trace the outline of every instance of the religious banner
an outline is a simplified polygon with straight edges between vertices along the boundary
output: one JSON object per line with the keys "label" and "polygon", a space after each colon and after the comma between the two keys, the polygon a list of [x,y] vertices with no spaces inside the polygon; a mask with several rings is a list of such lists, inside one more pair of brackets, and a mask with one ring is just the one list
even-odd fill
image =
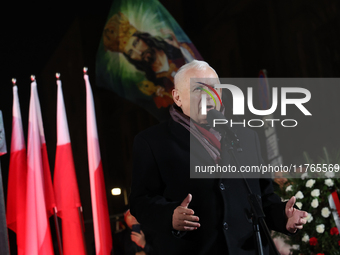
{"label": "religious banner", "polygon": [[191,41],[174,19],[158,0],[118,0],[114,1],[109,13],[107,21],[104,27],[102,37],[97,54],[96,65],[96,80],[97,86],[109,89],[115,92],[119,95],[143,107],[160,120],[168,116],[168,107],[173,103],[171,91],[174,85],[174,76],[180,67],[186,63],[190,62],[194,59],[203,60]]}

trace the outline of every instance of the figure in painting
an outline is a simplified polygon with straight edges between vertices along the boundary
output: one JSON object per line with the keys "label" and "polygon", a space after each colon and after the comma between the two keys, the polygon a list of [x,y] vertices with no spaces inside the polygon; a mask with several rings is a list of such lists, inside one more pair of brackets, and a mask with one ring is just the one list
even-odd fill
{"label": "figure in painting", "polygon": [[174,76],[179,68],[186,63],[191,62],[197,54],[200,59],[199,53],[193,53],[197,50],[189,44],[178,41],[174,33],[169,29],[163,29],[159,31],[167,37],[154,36],[145,32],[139,31],[131,24],[126,16],[122,13],[118,12],[109,19],[104,29],[103,36],[103,42],[106,50],[122,53],[131,64],[138,70],[145,74],[145,80],[137,84],[139,90],[146,95],[152,96],[157,108],[167,107],[173,103],[171,92],[174,86]]}

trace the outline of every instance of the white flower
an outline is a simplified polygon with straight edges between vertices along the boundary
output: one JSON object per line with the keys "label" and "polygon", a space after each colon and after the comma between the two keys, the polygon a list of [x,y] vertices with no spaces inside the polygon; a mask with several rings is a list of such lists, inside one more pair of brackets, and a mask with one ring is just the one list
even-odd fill
{"label": "white flower", "polygon": [[319,197],[320,195],[320,190],[318,189],[314,189],[311,193],[312,196],[315,197]]}
{"label": "white flower", "polygon": [[292,244],[292,249],[295,250],[300,250],[300,245],[296,244],[294,244],[293,246]]}
{"label": "white flower", "polygon": [[330,217],[329,216],[331,213],[328,207],[324,207],[323,209],[322,207],[321,214],[324,218]]}
{"label": "white flower", "polygon": [[295,196],[297,199],[301,199],[305,197],[304,196],[302,192],[300,191],[298,191]]}
{"label": "white flower", "polygon": [[308,178],[308,173],[306,172],[301,175],[301,179],[304,180],[307,176]]}
{"label": "white flower", "polygon": [[315,198],[315,200],[314,198],[311,204],[311,205],[313,208],[317,208],[319,204],[318,200]]}
{"label": "white flower", "polygon": [[316,226],[316,231],[319,233],[323,233],[325,229],[325,225],[324,224],[320,224]]}
{"label": "white flower", "polygon": [[326,172],[325,175],[327,178],[333,178],[335,176],[334,172]]}
{"label": "white flower", "polygon": [[292,191],[292,185],[289,185],[288,187],[287,185],[286,192],[291,191]]}
{"label": "white flower", "polygon": [[313,217],[309,212],[306,218],[307,222],[310,223],[313,219]]}
{"label": "white flower", "polygon": [[309,242],[309,238],[310,239],[308,235],[309,234],[304,234],[304,235],[302,239],[303,242]]}
{"label": "white flower", "polygon": [[325,179],[324,184],[325,182],[325,185],[329,186],[327,187],[331,187],[335,184],[334,183],[332,179]]}
{"label": "white flower", "polygon": [[295,204],[298,208],[299,206],[299,209],[301,209],[303,204],[300,202],[296,202]]}
{"label": "white flower", "polygon": [[316,181],[312,179],[308,180],[306,183],[306,187],[308,188],[312,188],[314,184]]}

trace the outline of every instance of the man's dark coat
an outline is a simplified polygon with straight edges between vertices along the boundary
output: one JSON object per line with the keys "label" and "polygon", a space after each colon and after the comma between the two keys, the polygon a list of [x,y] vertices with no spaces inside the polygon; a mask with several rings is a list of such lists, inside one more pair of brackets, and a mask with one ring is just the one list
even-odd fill
{"label": "man's dark coat", "polygon": [[[256,247],[254,242],[253,225],[249,218],[250,206],[247,199],[248,192],[243,179],[190,179],[190,153],[195,156],[192,163],[199,166],[210,165],[216,165],[202,145],[180,124],[172,120],[150,128],[137,135],[134,142],[134,160],[132,184],[130,199],[131,212],[141,224],[153,230],[156,238],[154,243],[158,246],[161,255],[169,254],[173,255],[186,254],[223,254],[240,255],[256,254]],[[247,179],[253,192],[261,196],[263,208],[266,215],[266,223],[270,229],[286,233],[285,205],[274,192],[270,179]],[[200,228],[193,231],[181,232],[179,237],[175,235],[172,226],[172,216],[175,208],[179,206],[188,193],[192,194],[192,201],[189,206],[199,218]],[[246,128],[238,128],[236,132],[241,142],[243,152],[236,154],[241,165],[260,165],[262,161],[260,153],[258,137],[255,132]],[[269,247],[264,234],[262,234],[265,254],[269,254]],[[229,164],[234,164],[232,158],[226,154]]]}

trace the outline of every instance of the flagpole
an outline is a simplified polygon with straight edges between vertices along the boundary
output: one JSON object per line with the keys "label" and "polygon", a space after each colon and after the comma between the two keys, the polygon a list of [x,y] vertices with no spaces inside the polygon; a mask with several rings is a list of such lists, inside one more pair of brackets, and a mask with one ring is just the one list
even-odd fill
{"label": "flagpole", "polygon": [[82,207],[78,207],[79,220],[80,220],[81,229],[83,240],[84,247],[85,253],[87,255],[87,249],[85,239],[85,230],[83,218],[83,212]]}
{"label": "flagpole", "polygon": [[58,220],[57,213],[57,209],[55,206],[53,209],[54,215],[54,219],[56,231],[58,243],[59,253],[61,255],[63,255],[62,245],[60,231]]}
{"label": "flagpole", "polygon": [[[0,254],[7,255],[9,255],[9,249],[8,236],[6,218],[5,208],[4,197],[3,186],[1,168],[1,161],[0,163]],[[2,114],[1,109],[0,112],[0,156],[6,154],[7,152],[5,138],[5,134],[3,125]]]}

